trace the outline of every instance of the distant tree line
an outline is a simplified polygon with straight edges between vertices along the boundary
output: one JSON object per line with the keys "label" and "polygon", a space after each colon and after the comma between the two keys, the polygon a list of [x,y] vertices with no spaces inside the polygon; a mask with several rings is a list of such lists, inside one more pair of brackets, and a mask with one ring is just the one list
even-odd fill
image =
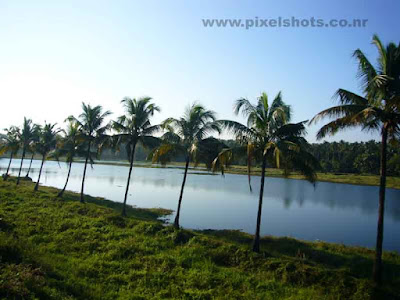
{"label": "distant tree line", "polygon": [[[327,142],[310,144],[310,151],[320,163],[320,172],[339,173],[370,174],[379,175],[380,167],[381,142],[371,140],[367,142],[347,142],[342,140],[338,142]],[[398,145],[388,144],[387,151],[387,174],[391,176],[400,176],[400,149]],[[222,142],[229,147],[233,147],[238,143],[234,140],[224,140]],[[239,165],[246,165],[247,161],[240,157],[232,163]],[[277,167],[273,160],[269,162],[269,167]]]}
{"label": "distant tree line", "polygon": [[[380,153],[381,143],[373,140],[366,142],[348,142],[344,141],[334,142],[314,143],[310,145],[310,151],[320,163],[320,168],[318,171],[325,173],[342,173],[365,174],[370,174],[379,175]],[[387,172],[389,176],[400,176],[400,148],[389,144],[387,154],[388,158],[387,167]],[[112,149],[104,149],[98,157],[99,160],[110,161],[127,161],[127,153],[125,147],[121,147],[120,151],[117,152]],[[144,162],[149,160],[150,150],[145,148],[140,143],[135,150],[135,161],[142,161]],[[240,143],[230,139],[229,140],[219,139],[220,142],[230,148],[239,146]],[[247,165],[247,158],[238,156],[231,163],[235,165]],[[184,155],[177,155],[173,158],[175,162],[185,162]],[[276,167],[275,161],[270,159],[269,167]],[[9,157],[11,153],[10,152],[3,155]],[[20,157],[23,151],[19,151]]]}
{"label": "distant tree line", "polygon": [[[343,141],[337,142],[326,142],[318,144],[316,143],[311,145],[313,155],[319,160],[323,172],[346,173],[379,174],[380,162],[380,156],[381,142],[377,142],[372,140],[367,142],[357,142],[351,143]],[[389,144],[387,152],[387,174],[393,176],[400,176],[400,147]]]}

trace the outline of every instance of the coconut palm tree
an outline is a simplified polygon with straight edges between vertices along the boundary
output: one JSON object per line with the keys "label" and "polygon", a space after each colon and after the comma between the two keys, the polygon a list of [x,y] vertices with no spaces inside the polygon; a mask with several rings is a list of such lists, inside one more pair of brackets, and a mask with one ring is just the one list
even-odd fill
{"label": "coconut palm tree", "polygon": [[185,167],[183,181],[181,187],[176,216],[174,222],[174,227],[179,228],[179,224],[181,205],[190,160],[196,163],[201,160],[201,149],[208,143],[214,141],[214,138],[208,136],[214,132],[220,133],[220,128],[216,122],[216,116],[215,112],[206,109],[201,105],[196,103],[187,107],[184,115],[180,119],[168,118],[162,123],[162,127],[168,131],[162,137],[163,143],[152,154],[153,162],[160,162],[164,164],[174,156],[183,155],[185,162]]}
{"label": "coconut palm tree", "polygon": [[25,117],[24,118],[24,122],[21,130],[19,133],[19,137],[18,137],[21,144],[22,152],[22,154],[20,166],[19,170],[16,184],[18,185],[20,181],[20,179],[23,163],[25,156],[27,150],[34,137],[35,128],[33,124],[32,125],[32,120]]}
{"label": "coconut palm tree", "polygon": [[32,164],[35,152],[36,152],[37,143],[39,142],[40,131],[41,129],[40,125],[36,124],[34,124],[33,127],[33,134],[31,144],[30,142],[28,149],[30,153],[31,151],[31,157],[29,166],[26,176],[25,174],[25,178],[29,178],[29,176],[31,169]]}
{"label": "coconut palm tree", "polygon": [[66,162],[68,165],[68,171],[66,181],[64,186],[62,190],[58,193],[57,197],[62,197],[66,189],[69,179],[72,167],[73,162],[75,157],[78,156],[84,157],[86,153],[84,146],[84,140],[82,136],[80,131],[80,127],[78,123],[74,121],[70,121],[67,126],[66,131],[63,131],[65,134],[59,141],[57,148],[54,154],[54,158],[64,157],[66,158]]}
{"label": "coconut palm tree", "polygon": [[304,122],[296,123],[289,123],[291,118],[291,108],[283,102],[280,91],[273,101],[271,105],[269,105],[268,97],[266,93],[262,93],[258,100],[257,104],[253,105],[249,100],[242,98],[236,101],[234,109],[235,114],[242,112],[243,116],[247,118],[247,125],[228,120],[220,120],[219,123],[230,132],[234,134],[240,145],[239,147],[223,150],[214,161],[214,170],[218,166],[223,170],[225,166],[237,156],[241,156],[245,155],[247,158],[249,187],[251,191],[251,186],[250,177],[252,164],[254,160],[261,163],[261,181],[255,235],[253,245],[253,251],[260,252],[260,230],[265,177],[266,170],[268,162],[273,163],[277,168],[283,167],[287,176],[292,169],[300,171],[311,182],[316,181],[316,175],[315,171],[319,165],[317,161],[310,153],[310,146],[303,137],[305,130]]}
{"label": "coconut palm tree", "polygon": [[12,160],[15,154],[19,151],[20,147],[19,136],[19,128],[15,126],[11,126],[10,128],[6,129],[5,128],[6,134],[2,136],[2,143],[0,147],[0,155],[1,155],[6,152],[10,152],[10,158],[7,170],[4,176],[4,180],[7,180]]}
{"label": "coconut palm tree", "polygon": [[79,125],[80,131],[86,143],[86,151],[84,168],[80,196],[80,202],[83,203],[84,201],[84,188],[87,166],[89,159],[92,163],[92,147],[96,147],[107,138],[105,133],[109,128],[109,124],[104,125],[105,119],[112,112],[108,111],[103,112],[103,108],[101,106],[97,106],[93,107],[88,104],[82,103],[82,112],[77,119],[73,116],[68,117],[68,120],[77,122]]}
{"label": "coconut palm tree", "polygon": [[61,130],[55,128],[56,124],[45,123],[44,127],[40,130],[39,135],[39,141],[37,142],[36,151],[40,154],[42,155],[42,159],[38,177],[38,179],[35,185],[34,190],[34,191],[38,191],[42,170],[43,166],[48,154],[53,150],[56,148],[57,140],[57,136],[60,131]]}
{"label": "coconut palm tree", "polygon": [[112,128],[118,133],[114,136],[115,142],[115,146],[118,150],[122,143],[126,148],[128,157],[130,164],[122,211],[122,215],[126,217],[126,203],[128,194],[134,159],[135,151],[137,144],[140,143],[146,148],[154,146],[157,144],[158,139],[152,136],[156,132],[160,129],[160,125],[152,125],[150,119],[155,113],[160,111],[159,107],[152,103],[150,97],[145,97],[137,99],[125,97],[121,102],[123,104],[126,114],[121,116],[115,121],[113,123]]}
{"label": "coconut palm tree", "polygon": [[376,246],[376,253],[373,271],[373,279],[377,284],[381,283],[382,271],[382,252],[386,179],[387,142],[399,138],[400,129],[400,46],[390,42],[387,46],[383,45],[376,34],[373,38],[373,43],[376,47],[379,55],[377,64],[375,67],[360,49],[356,50],[353,55],[358,62],[359,70],[358,76],[361,80],[363,88],[363,96],[357,94],[344,89],[340,89],[335,93],[335,98],[338,99],[339,105],[332,107],[321,112],[314,117],[310,122],[314,123],[326,117],[335,119],[322,127],[317,134],[317,138],[321,139],[328,135],[333,135],[342,130],[349,128],[359,127],[363,130],[370,131],[378,131],[381,137],[380,178],[379,197],[378,220]]}

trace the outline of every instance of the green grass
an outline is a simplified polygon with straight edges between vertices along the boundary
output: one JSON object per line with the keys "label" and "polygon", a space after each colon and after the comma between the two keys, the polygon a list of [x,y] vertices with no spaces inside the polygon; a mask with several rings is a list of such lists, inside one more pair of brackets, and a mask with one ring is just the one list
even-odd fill
{"label": "green grass", "polygon": [[251,235],[236,231],[199,231],[179,230],[164,225],[155,219],[170,212],[162,209],[145,210],[129,207],[126,219],[120,216],[121,204],[98,198],[88,197],[88,203],[80,204],[78,194],[66,192],[64,199],[56,198],[57,189],[41,187],[38,192],[33,192],[33,183],[24,180],[18,188],[12,178],[6,182],[0,181],[0,298],[5,299],[364,299],[400,299],[400,256],[393,252],[384,252],[384,286],[374,290],[370,280],[374,252],[368,249],[320,242],[308,242],[287,238],[266,237],[262,239],[262,251],[259,255],[250,251]]}

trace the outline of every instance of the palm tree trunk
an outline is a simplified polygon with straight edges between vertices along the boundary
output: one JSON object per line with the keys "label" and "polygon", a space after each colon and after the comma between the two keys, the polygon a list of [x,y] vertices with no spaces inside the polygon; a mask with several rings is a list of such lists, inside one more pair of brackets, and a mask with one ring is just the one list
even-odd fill
{"label": "palm tree trunk", "polygon": [[124,199],[122,212],[122,216],[126,216],[126,203],[129,190],[130,180],[133,167],[134,155],[135,153],[136,143],[135,141],[132,145],[132,148],[130,160],[130,166],[129,171],[126,188]]}
{"label": "palm tree trunk", "polygon": [[4,180],[7,180],[11,164],[13,157],[13,152],[11,152],[11,154],[9,162],[6,173],[4,177]]}
{"label": "palm tree trunk", "polygon": [[39,174],[38,179],[34,188],[34,191],[37,191],[39,187],[39,183],[40,181],[42,170],[44,163],[45,159],[45,155],[43,155],[41,165],[39,172]]}
{"label": "palm tree trunk", "polygon": [[69,179],[72,166],[72,161],[70,161],[69,166],[69,168],[65,184],[62,190],[58,193],[57,197],[62,197],[64,192],[65,192]]}
{"label": "palm tree trunk", "polygon": [[18,175],[16,184],[19,185],[21,172],[23,164],[24,156],[25,158],[25,153],[26,149],[24,147],[21,159],[21,162]]}
{"label": "palm tree trunk", "polygon": [[266,155],[263,155],[262,167],[261,182],[259,198],[258,212],[257,217],[256,231],[253,243],[253,251],[255,252],[259,252],[260,250],[260,230],[262,211],[263,194],[264,190],[265,175],[266,165]]}
{"label": "palm tree trunk", "polygon": [[29,175],[31,168],[32,162],[34,157],[34,153],[32,153],[32,154],[29,167],[27,173],[25,177],[28,178],[29,176]]}
{"label": "palm tree trunk", "polygon": [[85,177],[87,168],[87,164],[89,159],[90,154],[91,142],[89,142],[88,147],[86,158],[85,162],[83,175],[81,189],[80,198],[80,202],[83,203],[84,203],[84,193],[83,195],[84,189]]}
{"label": "palm tree trunk", "polygon": [[387,149],[387,130],[385,125],[382,131],[382,136],[380,170],[380,179],[379,198],[378,221],[377,231],[376,248],[376,253],[373,270],[373,278],[374,282],[378,285],[382,282],[382,246],[383,242],[384,220],[384,210],[385,200],[386,178],[386,171]]}
{"label": "palm tree trunk", "polygon": [[181,203],[183,195],[184,188],[186,180],[188,168],[189,166],[189,157],[186,158],[186,163],[185,167],[184,176],[181,188],[179,200],[178,204],[177,213],[174,222],[174,226],[177,228],[181,227],[179,225],[180,212],[181,208]]}

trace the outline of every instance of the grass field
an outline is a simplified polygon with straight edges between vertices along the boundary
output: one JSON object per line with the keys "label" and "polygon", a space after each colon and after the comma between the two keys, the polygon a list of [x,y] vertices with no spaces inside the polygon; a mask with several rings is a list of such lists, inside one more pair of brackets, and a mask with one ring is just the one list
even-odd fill
{"label": "grass field", "polygon": [[0,181],[0,299],[364,299],[400,299],[400,256],[393,252],[384,252],[384,286],[374,290],[370,280],[374,252],[368,249],[321,242],[306,242],[289,238],[263,237],[260,255],[250,251],[251,236],[237,231],[201,231],[177,230],[155,219],[170,212],[160,209],[147,210],[129,207],[127,218],[120,217],[121,205],[104,199],[87,197],[88,203],[80,204],[78,194],[67,192],[64,199],[55,198],[58,190],[41,186],[38,192],[33,192],[33,183],[25,181],[17,188],[13,178],[6,182]]}

